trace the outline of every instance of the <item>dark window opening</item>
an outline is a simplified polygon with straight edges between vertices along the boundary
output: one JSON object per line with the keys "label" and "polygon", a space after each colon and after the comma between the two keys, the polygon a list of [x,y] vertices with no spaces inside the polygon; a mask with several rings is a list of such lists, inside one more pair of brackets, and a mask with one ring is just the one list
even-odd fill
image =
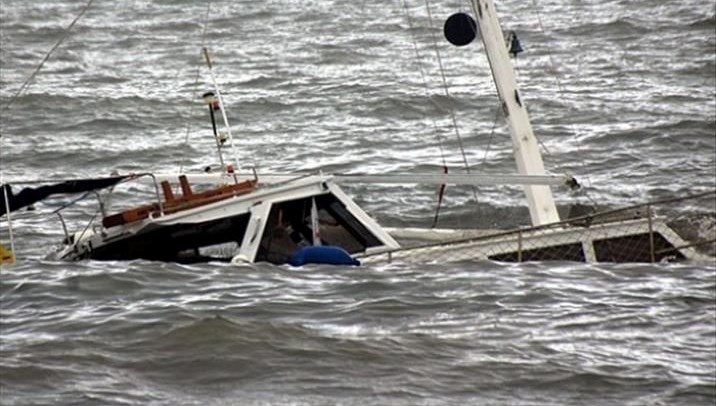
{"label": "dark window opening", "polygon": [[[594,245],[595,255],[598,262],[652,262],[650,238],[648,233],[643,233],[634,235],[595,240]],[[657,263],[666,258],[685,259],[685,257],[667,240],[660,233],[653,233],[654,246],[654,259]]]}
{"label": "dark window opening", "polygon": [[311,227],[311,212],[314,198],[315,198],[321,244],[338,246],[350,253],[364,252],[368,247],[383,245],[378,239],[346,209],[344,205],[331,194],[320,195],[286,202],[273,204],[268,218],[256,257],[256,261],[265,261],[279,264],[287,262],[290,256],[303,246],[309,246],[313,244],[313,231]]}

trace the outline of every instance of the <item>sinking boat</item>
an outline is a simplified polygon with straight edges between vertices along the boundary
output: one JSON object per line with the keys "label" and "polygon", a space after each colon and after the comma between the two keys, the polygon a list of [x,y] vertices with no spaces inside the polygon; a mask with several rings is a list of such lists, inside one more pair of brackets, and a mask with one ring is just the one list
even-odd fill
{"label": "sinking boat", "polygon": [[[713,243],[713,241],[688,241],[669,227],[664,219],[653,214],[654,203],[587,215],[542,225],[506,230],[391,229],[382,227],[354,202],[337,183],[345,180],[338,176],[316,174],[285,181],[276,181],[262,185],[253,179],[194,193],[185,174],[177,178],[183,194],[175,197],[168,180],[159,181],[160,192],[155,202],[111,214],[104,212],[101,225],[87,227],[65,238],[66,246],[57,254],[60,259],[130,260],[137,259],[182,262],[199,262],[214,261],[289,263],[296,265],[311,263],[346,264],[400,262],[445,262],[480,259],[513,262],[554,260],[590,262],[658,262],[680,260],[710,260],[695,248]],[[708,193],[690,199],[709,199]],[[336,247],[344,253],[343,257],[334,255]]]}
{"label": "sinking boat", "polygon": [[[352,257],[360,254],[386,252],[399,249],[398,243],[355,203],[328,175],[314,175],[268,186],[258,187],[255,181],[246,181],[194,194],[185,175],[179,178],[183,192],[182,197],[174,197],[167,181],[162,181],[164,196],[152,204],[105,216],[99,229],[76,234],[59,257],[74,260],[87,258],[103,260],[118,260],[141,258],[154,260],[188,262],[214,260],[228,260],[254,262],[289,263],[292,256],[304,248],[318,245],[319,238],[321,246],[339,247]],[[222,246],[226,249],[229,244],[229,257],[210,256],[213,247]]]}
{"label": "sinking boat", "polygon": [[[482,259],[500,261],[658,262],[678,260],[714,260],[699,249],[713,246],[715,240],[698,237],[690,240],[676,233],[665,218],[656,215],[655,208],[674,201],[652,203],[604,212],[591,212],[562,219],[553,198],[551,186],[580,187],[572,177],[550,175],[545,171],[537,140],[533,133],[525,103],[518,90],[510,57],[515,38],[506,41],[492,0],[472,0],[473,17],[461,13],[446,30],[449,41],[461,45],[478,30],[484,45],[504,115],[509,127],[519,174],[499,176],[428,174],[368,176],[315,173],[278,176],[234,173],[234,168],[223,161],[222,143],[231,136],[220,90],[206,94],[221,167],[220,174],[168,176],[145,174],[124,177],[117,184],[146,180],[154,194],[151,202],[115,211],[111,207],[114,185],[104,194],[98,193],[101,224],[88,223],[82,230],[72,233],[65,231],[64,247],[56,254],[61,259],[129,260],[134,259],[187,262],[220,260],[245,263],[264,262],[299,265],[310,263],[348,264],[392,262],[443,262]],[[532,226],[508,230],[387,229],[383,227],[362,209],[339,185],[353,182],[452,185],[523,184]],[[679,199],[712,202],[716,191]],[[221,113],[228,135],[222,135],[216,128],[215,110]],[[215,186],[200,188],[207,180]],[[211,61],[206,51],[206,57],[211,73]]]}

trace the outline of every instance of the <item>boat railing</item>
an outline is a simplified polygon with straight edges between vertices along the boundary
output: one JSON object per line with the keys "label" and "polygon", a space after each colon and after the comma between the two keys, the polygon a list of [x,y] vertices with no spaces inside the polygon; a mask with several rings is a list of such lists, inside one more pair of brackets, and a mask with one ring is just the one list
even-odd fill
{"label": "boat railing", "polygon": [[218,185],[212,188],[200,191],[194,191],[188,178],[184,173],[178,176],[181,194],[176,196],[169,180],[163,180],[159,182],[155,174],[147,173],[134,177],[148,176],[152,179],[156,201],[129,208],[110,215],[103,215],[102,224],[105,229],[121,225],[134,223],[148,218],[152,219],[212,203],[256,190],[257,178],[242,181],[231,184]]}
{"label": "boat railing", "polygon": [[[84,237],[96,232],[101,231],[101,227],[94,222],[98,214],[103,218],[107,217],[107,206],[114,190],[114,185],[108,194],[103,196],[97,191],[91,191],[97,199],[99,207],[97,211],[87,222],[84,228],[80,231],[71,235],[68,230],[66,222],[62,214],[62,210],[57,210],[54,212],[58,217],[61,224],[64,235],[64,243],[68,245],[73,245],[84,238]],[[142,173],[132,174],[120,183],[124,183],[145,177],[151,178],[154,186],[154,194],[156,198],[159,216],[164,215],[164,206],[162,202],[158,184],[156,176],[152,173]],[[92,233],[88,233],[91,229]]]}
{"label": "boat railing", "polygon": [[[164,206],[162,202],[159,183],[156,174],[149,172],[145,172],[141,173],[134,173],[130,175],[119,184],[122,184],[137,181],[141,183],[141,179],[147,177],[151,179],[151,185],[153,186],[154,196],[156,198],[156,202],[159,208],[159,211],[162,215],[164,211]],[[95,193],[99,203],[101,213],[103,217],[107,215],[107,203],[113,192],[116,186],[113,186],[110,190],[110,192],[103,197],[99,193]]]}
{"label": "boat railing", "polygon": [[[508,262],[555,260],[590,262],[641,262],[654,263],[677,259],[692,258],[716,261],[716,190],[683,197],[667,199],[622,208],[590,213],[549,224],[532,227],[523,227],[456,238],[448,237],[442,240],[405,247],[388,252],[364,255],[361,260],[368,262],[380,262],[384,260],[427,261],[444,262],[460,260],[485,259]],[[683,210],[688,204],[688,211]]]}

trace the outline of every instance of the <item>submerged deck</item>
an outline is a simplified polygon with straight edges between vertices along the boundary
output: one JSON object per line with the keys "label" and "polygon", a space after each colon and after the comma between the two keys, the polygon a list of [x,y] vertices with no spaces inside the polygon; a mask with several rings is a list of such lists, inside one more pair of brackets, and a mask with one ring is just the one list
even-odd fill
{"label": "submerged deck", "polygon": [[[669,261],[687,260],[710,263],[716,263],[716,190],[698,195],[667,200],[586,215],[547,225],[506,230],[446,230],[414,229],[392,230],[392,234],[401,242],[402,248],[387,253],[361,256],[361,262],[374,263],[397,261],[406,262],[450,262],[466,260],[491,260],[509,262],[540,261],[577,261],[582,262],[653,263]],[[700,208],[704,211],[689,219],[671,216],[669,221],[656,213],[660,211],[669,212],[668,208],[685,204]]]}

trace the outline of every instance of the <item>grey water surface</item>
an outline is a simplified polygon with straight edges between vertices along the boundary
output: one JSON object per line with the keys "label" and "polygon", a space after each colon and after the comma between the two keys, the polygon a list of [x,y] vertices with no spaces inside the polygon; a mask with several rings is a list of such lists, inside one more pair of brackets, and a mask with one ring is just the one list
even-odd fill
{"label": "grey water surface", "polygon": [[[624,405],[712,405],[716,400],[716,265],[712,262],[692,264],[621,264],[456,262],[415,265],[395,264],[352,268],[315,266],[298,269],[263,264],[240,266],[217,263],[185,265],[141,261],[64,263],[46,259],[65,236],[54,210],[74,200],[64,195],[17,214],[13,222],[19,262],[0,271],[0,404],[5,405]],[[95,0],[27,88],[0,116],[0,171],[5,182],[102,176],[112,173],[198,171],[217,162],[207,112],[199,97],[213,86],[199,50],[210,48],[229,115],[237,159],[243,171],[253,166],[264,172],[316,171],[353,173],[440,172],[445,162],[454,174],[464,170],[460,142],[473,173],[514,173],[514,161],[505,124],[496,118],[497,99],[480,42],[458,49],[441,38],[442,23],[452,13],[469,8],[461,1],[291,1]],[[716,5],[712,1],[504,0],[496,3],[505,29],[516,30],[526,51],[513,62],[550,172],[574,174],[586,188],[581,195],[555,189],[557,204],[594,203],[609,207],[706,191],[716,187]],[[4,0],[0,5],[0,104],[5,107],[87,2]],[[472,189],[448,188],[439,226],[511,226],[528,222],[521,188],[500,186]],[[384,226],[431,225],[437,199],[435,186],[354,185],[345,190]],[[96,209],[90,197],[64,210],[67,226],[76,230]],[[716,211],[708,201],[706,207],[675,207],[685,214]],[[0,241],[7,243],[7,221],[0,222]],[[455,114],[461,142],[452,127],[451,109]]]}

